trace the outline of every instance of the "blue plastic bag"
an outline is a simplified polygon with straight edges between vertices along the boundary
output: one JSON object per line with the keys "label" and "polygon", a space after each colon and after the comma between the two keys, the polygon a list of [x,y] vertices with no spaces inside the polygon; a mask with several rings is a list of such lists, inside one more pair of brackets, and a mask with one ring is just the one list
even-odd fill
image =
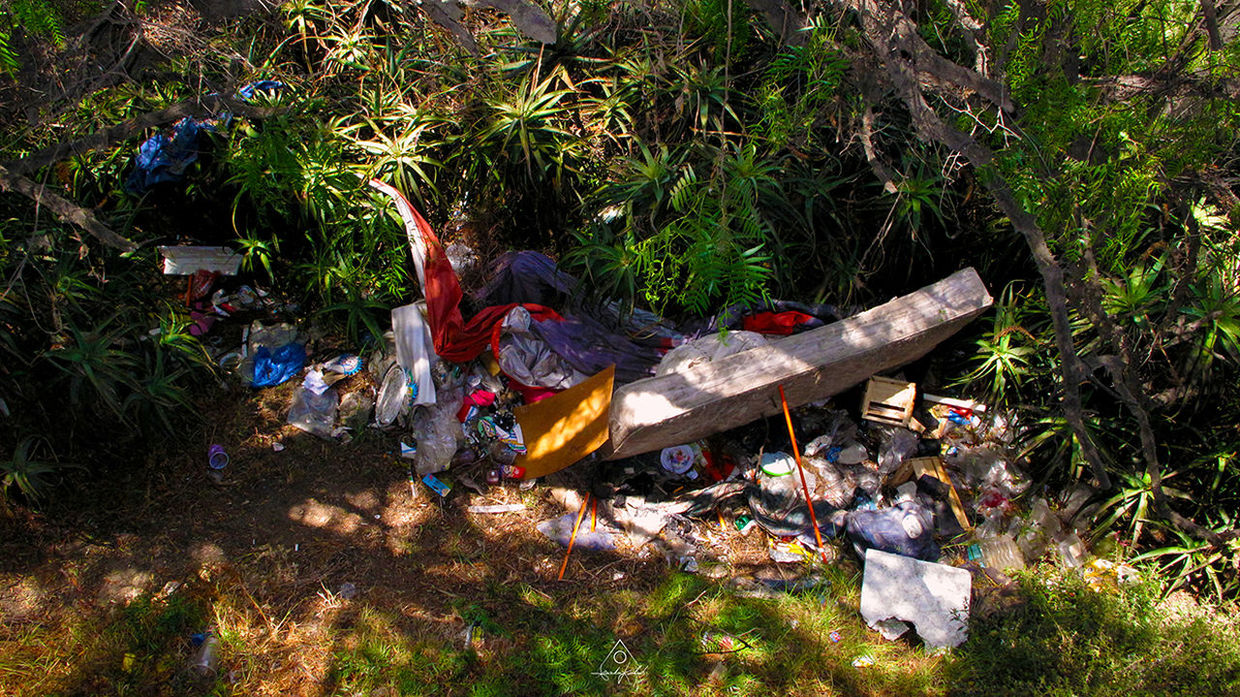
{"label": "blue plastic bag", "polygon": [[159,132],[140,145],[134,168],[126,179],[125,190],[139,196],[157,183],[182,180],[187,168],[198,159],[199,153],[198,139],[201,132],[215,130],[214,124],[209,121],[186,117],[174,125],[171,138]]}
{"label": "blue plastic bag", "polygon": [[291,343],[276,349],[274,353],[265,346],[260,347],[256,352],[254,358],[254,373],[251,384],[255,387],[267,387],[281,384],[300,372],[306,361],[306,354],[303,344]]}

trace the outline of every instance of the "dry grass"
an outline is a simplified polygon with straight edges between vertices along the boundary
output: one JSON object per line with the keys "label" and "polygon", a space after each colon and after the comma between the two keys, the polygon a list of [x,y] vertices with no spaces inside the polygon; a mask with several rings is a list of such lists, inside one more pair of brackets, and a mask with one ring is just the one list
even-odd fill
{"label": "dry grass", "polygon": [[[728,577],[758,574],[791,576],[803,570],[771,564],[761,534],[743,535],[715,519],[694,523],[711,563],[697,576],[672,571],[652,548],[621,545],[613,553],[574,552],[564,581],[555,580],[564,550],[535,531],[535,523],[569,510],[553,490],[584,491],[585,475],[573,468],[530,492],[506,485],[479,496],[460,487],[444,502],[420,485],[411,491],[391,438],[369,433],[346,445],[322,442],[283,424],[289,385],[203,405],[204,435],[159,452],[146,480],[98,481],[85,496],[45,515],[6,521],[0,558],[0,694],[21,697],[50,694],[204,694],[296,696],[426,694],[932,695],[953,692],[957,674],[1000,646],[979,646],[943,658],[908,642],[886,643],[865,627],[857,613],[860,573],[849,551],[823,573],[821,587],[768,600],[739,597],[728,589]],[[194,681],[185,667],[195,651],[189,637],[210,628],[220,636],[219,671],[210,686]],[[594,675],[616,640],[624,641],[639,672],[622,678]],[[208,443],[221,442],[233,458],[219,486],[205,478],[204,452]],[[468,504],[525,503],[526,511],[497,515],[467,513]]]}

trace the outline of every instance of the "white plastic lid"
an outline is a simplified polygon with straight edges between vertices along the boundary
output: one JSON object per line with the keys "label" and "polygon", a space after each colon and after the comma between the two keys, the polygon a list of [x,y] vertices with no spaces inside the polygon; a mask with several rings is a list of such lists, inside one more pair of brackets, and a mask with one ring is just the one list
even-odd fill
{"label": "white plastic lid", "polygon": [[774,477],[789,475],[794,471],[795,465],[795,461],[792,456],[782,452],[776,452],[772,453],[764,453],[760,462],[760,466],[764,474]]}

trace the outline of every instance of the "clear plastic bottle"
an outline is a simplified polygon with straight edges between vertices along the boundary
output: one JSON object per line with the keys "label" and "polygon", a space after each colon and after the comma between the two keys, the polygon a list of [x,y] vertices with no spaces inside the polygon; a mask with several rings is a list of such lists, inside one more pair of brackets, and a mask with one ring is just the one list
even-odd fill
{"label": "clear plastic bottle", "polygon": [[206,678],[214,675],[217,669],[218,653],[218,639],[214,633],[209,632],[205,636],[190,664],[190,671],[197,676]]}

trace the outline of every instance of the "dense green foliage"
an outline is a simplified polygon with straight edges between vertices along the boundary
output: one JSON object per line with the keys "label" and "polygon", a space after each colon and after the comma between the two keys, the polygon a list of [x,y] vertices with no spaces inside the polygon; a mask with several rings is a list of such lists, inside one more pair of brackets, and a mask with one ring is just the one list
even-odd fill
{"label": "dense green foliage", "polygon": [[[0,344],[13,443],[53,431],[142,434],[174,428],[177,410],[211,382],[207,351],[185,332],[188,319],[155,277],[151,244],[181,236],[239,247],[248,269],[356,338],[379,329],[387,308],[413,295],[400,222],[363,184],[375,176],[406,191],[447,237],[549,250],[600,294],[676,316],[707,313],[733,302],[780,296],[860,305],[912,288],[965,265],[977,266],[998,297],[996,311],[938,367],[943,378],[1023,413],[1023,444],[1042,480],[1086,477],[1083,450],[1059,411],[1062,388],[1049,307],[1024,243],[991,204],[982,185],[1001,176],[1047,236],[1073,292],[1071,341],[1093,372],[1081,386],[1088,425],[1117,484],[1105,497],[1099,535],[1115,529],[1191,582],[1228,595],[1236,590],[1234,546],[1204,545],[1153,516],[1137,430],[1101,374],[1118,344],[1147,391],[1158,433],[1157,454],[1177,508],[1210,528],[1229,529],[1240,493],[1235,382],[1240,336],[1233,157],[1239,114],[1228,90],[1240,75],[1240,45],[1209,48],[1196,5],[1177,2],[928,3],[917,29],[941,57],[969,66],[971,41],[986,47],[991,76],[1005,84],[1016,107],[1007,112],[968,97],[933,99],[937,113],[996,152],[986,168],[964,168],[958,154],[919,140],[903,107],[873,84],[860,21],[821,3],[797,40],[786,44],[743,2],[546,3],[559,28],[555,44],[532,43],[496,13],[466,13],[479,50],[473,54],[408,3],[296,1],[219,26],[194,28],[202,37],[147,54],[144,69],[76,95],[55,96],[4,122],[3,155],[12,159],[204,92],[232,90],[252,78],[280,79],[291,88],[266,99],[276,115],[222,122],[184,184],[164,185],[139,198],[122,190],[137,140],[75,156],[36,175],[144,246],[125,258],[98,247],[18,197],[5,196],[0,234]],[[50,13],[28,28],[54,48],[61,31]],[[56,438],[52,461],[76,462],[73,439]],[[962,31],[958,7],[970,11],[984,29]],[[10,21],[40,3],[15,3],[3,12]],[[12,73],[19,57],[2,51],[8,35],[0,36],[0,58]],[[157,2],[137,22],[156,22]]]}

